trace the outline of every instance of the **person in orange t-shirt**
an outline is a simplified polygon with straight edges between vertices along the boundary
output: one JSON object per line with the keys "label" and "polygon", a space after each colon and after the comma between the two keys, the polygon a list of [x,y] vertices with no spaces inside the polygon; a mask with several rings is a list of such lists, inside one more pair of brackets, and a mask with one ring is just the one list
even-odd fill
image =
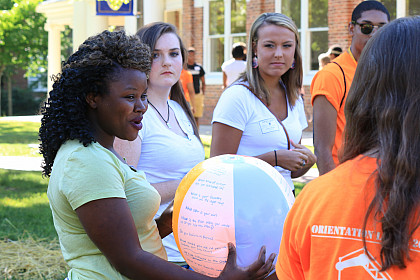
{"label": "person in orange t-shirt", "polygon": [[[420,128],[420,96],[418,92],[420,85],[420,52],[417,38],[420,38],[420,17],[397,19],[380,30],[367,44],[361,56],[346,103],[345,114],[347,121],[344,137],[345,141],[342,162],[337,168],[307,184],[296,200],[285,221],[282,239],[276,266],[277,279],[418,279],[420,264],[420,137],[418,132]],[[401,60],[402,55],[409,56],[411,60]]]}
{"label": "person in orange t-shirt", "polygon": [[193,108],[195,93],[194,95],[193,79],[192,74],[184,68],[187,68],[184,66],[181,73],[180,79],[186,100],[189,104],[192,112],[194,113],[194,108]]}
{"label": "person in orange t-shirt", "polygon": [[312,96],[311,101],[313,106],[314,122],[314,142],[315,154],[317,157],[317,165],[320,175],[324,174],[333,169],[339,164],[338,157],[342,143],[342,135],[346,121],[344,115],[344,106],[353,78],[356,69],[357,63],[363,49],[368,41],[376,31],[380,27],[389,22],[390,18],[388,10],[379,1],[363,1],[353,11],[352,16],[352,20],[349,24],[349,33],[352,37],[351,45],[348,51],[343,53],[317,73],[313,79],[310,90]]}

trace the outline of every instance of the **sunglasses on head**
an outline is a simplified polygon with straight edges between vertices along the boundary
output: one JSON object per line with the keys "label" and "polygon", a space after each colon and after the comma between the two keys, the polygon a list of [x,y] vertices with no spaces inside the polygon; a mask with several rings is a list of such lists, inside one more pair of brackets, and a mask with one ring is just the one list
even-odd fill
{"label": "sunglasses on head", "polygon": [[375,26],[377,26],[379,30],[383,25],[375,25],[368,23],[359,23],[355,21],[352,21],[352,24],[357,25],[359,25],[363,34],[367,35],[371,34]]}

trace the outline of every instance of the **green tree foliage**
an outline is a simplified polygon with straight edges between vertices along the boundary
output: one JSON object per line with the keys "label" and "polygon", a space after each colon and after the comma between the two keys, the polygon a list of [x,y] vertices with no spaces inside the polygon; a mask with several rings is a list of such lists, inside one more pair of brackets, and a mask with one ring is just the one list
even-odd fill
{"label": "green tree foliage", "polygon": [[[0,67],[11,65],[19,67],[30,67],[38,69],[41,67],[46,68],[47,66],[48,35],[44,28],[46,20],[43,14],[38,13],[34,10],[41,0],[17,0],[10,10],[3,10],[0,16]],[[6,0],[0,0],[6,2]]]}
{"label": "green tree foliage", "polygon": [[0,0],[0,10],[10,10],[13,6],[14,3],[12,1],[8,0]]}
{"label": "green tree foliage", "polygon": [[44,15],[35,12],[36,6],[43,0],[0,0],[0,8],[5,9],[0,12],[0,80],[3,75],[8,77],[12,76],[9,70],[18,68],[27,70],[27,74],[35,74],[41,69],[47,69],[48,33],[43,29],[46,21]]}

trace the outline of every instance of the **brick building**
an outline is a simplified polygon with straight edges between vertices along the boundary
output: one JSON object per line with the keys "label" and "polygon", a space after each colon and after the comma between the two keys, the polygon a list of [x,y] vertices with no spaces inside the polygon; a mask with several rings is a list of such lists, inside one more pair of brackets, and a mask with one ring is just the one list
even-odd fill
{"label": "brick building", "polygon": [[[357,4],[361,2],[360,0],[254,0],[233,1],[228,0],[212,1],[205,1],[183,0],[182,18],[180,18],[181,34],[186,46],[194,46],[197,51],[196,55],[198,62],[202,64],[207,72],[206,79],[207,83],[205,101],[205,112],[201,122],[208,125],[211,121],[212,113],[222,91],[222,77],[220,66],[223,61],[229,59],[232,44],[238,41],[247,42],[247,35],[252,23],[259,14],[266,12],[280,12],[286,14],[294,20],[300,31],[301,49],[303,58],[304,70],[305,107],[307,111],[309,120],[312,113],[309,89],[310,84],[314,75],[318,69],[318,55],[327,51],[331,45],[338,45],[345,49],[349,47],[352,38],[348,35],[348,24],[350,20],[352,11]],[[392,18],[420,14],[420,1],[397,0],[391,1],[381,1],[389,10]],[[244,23],[241,28],[233,24],[235,20],[240,23],[241,19]],[[216,34],[217,30],[224,30],[224,34]],[[217,25],[223,25],[223,28],[217,28]],[[218,45],[217,39],[223,42]],[[225,21],[231,18],[230,23]],[[230,29],[230,33],[225,31]]]}
{"label": "brick building", "polygon": [[[310,121],[312,112],[310,101],[309,87],[313,77],[318,69],[318,55],[326,52],[331,45],[338,45],[345,49],[349,46],[351,39],[348,34],[348,24],[350,20],[352,10],[361,0],[134,0],[134,7],[137,17],[112,17],[95,15],[95,0],[48,0],[41,3],[37,10],[47,15],[47,22],[46,27],[49,32],[49,76],[60,71],[59,50],[59,35],[66,24],[73,29],[73,40],[74,50],[87,37],[111,26],[122,26],[130,33],[134,33],[141,25],[156,21],[164,21],[172,23],[177,27],[186,47],[193,46],[196,50],[196,58],[198,63],[202,64],[206,72],[205,114],[201,120],[201,124],[209,124],[212,117],[213,110],[222,92],[222,73],[220,67],[223,62],[231,58],[231,46],[238,41],[246,42],[248,32],[252,23],[258,15],[264,12],[278,12],[286,14],[294,20],[300,31],[300,44],[303,60],[305,99],[305,107]],[[420,14],[420,0],[381,0],[390,12],[392,19],[405,16]]]}

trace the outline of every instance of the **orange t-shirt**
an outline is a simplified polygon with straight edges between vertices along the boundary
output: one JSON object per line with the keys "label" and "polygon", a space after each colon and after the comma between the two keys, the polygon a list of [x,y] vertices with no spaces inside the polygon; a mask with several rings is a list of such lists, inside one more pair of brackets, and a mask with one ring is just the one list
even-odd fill
{"label": "orange t-shirt", "polygon": [[346,95],[340,108],[340,104],[344,94],[345,88],[343,74],[338,66],[334,63],[330,63],[328,64],[314,76],[310,89],[311,95],[311,103],[313,104],[315,98],[320,95],[324,95],[337,112],[337,122],[335,139],[333,148],[332,149],[332,156],[335,164],[339,165],[338,157],[338,153],[342,143],[342,136],[345,125],[344,105],[356,70],[357,63],[349,52],[344,52],[333,61],[337,63],[341,66],[345,74],[346,80]]}
{"label": "orange t-shirt", "polygon": [[185,99],[186,97],[187,102],[190,102],[190,97],[189,92],[187,86],[188,83],[193,83],[193,79],[192,74],[188,71],[184,69],[183,68],[181,73],[180,80],[183,88]]}
{"label": "orange t-shirt", "polygon": [[362,232],[364,217],[375,190],[374,184],[375,176],[371,176],[376,168],[376,158],[360,156],[352,160],[347,161],[328,173],[307,184],[296,200],[285,221],[280,249],[276,266],[276,272],[279,279],[338,279],[342,280],[351,279],[418,279],[420,266],[420,227],[415,231],[409,244],[409,250],[412,261],[406,261],[406,269],[401,269],[394,266],[384,272],[380,272],[380,242],[382,235],[381,224],[369,218],[366,229],[366,239],[368,251],[374,259],[370,260],[363,249]]}

